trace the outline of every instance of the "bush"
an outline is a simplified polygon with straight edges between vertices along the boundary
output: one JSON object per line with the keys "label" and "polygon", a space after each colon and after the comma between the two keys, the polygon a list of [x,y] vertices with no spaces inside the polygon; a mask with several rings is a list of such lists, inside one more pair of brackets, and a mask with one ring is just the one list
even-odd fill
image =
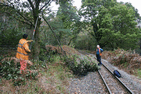
{"label": "bush", "polygon": [[80,59],[80,60],[79,64],[76,58],[76,56],[73,56],[73,58],[67,58],[66,61],[67,66],[72,70],[75,75],[81,76],[85,76],[88,72],[92,72],[98,70],[98,66],[96,65],[97,64],[91,61],[87,59],[89,58],[82,60],[84,59]]}

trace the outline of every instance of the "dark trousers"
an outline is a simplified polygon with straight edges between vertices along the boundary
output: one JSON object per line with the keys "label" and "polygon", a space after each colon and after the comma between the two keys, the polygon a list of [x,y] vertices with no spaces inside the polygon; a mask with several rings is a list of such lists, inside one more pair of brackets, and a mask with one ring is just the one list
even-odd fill
{"label": "dark trousers", "polygon": [[101,61],[101,56],[98,54],[96,54],[97,60],[100,64],[102,64]]}

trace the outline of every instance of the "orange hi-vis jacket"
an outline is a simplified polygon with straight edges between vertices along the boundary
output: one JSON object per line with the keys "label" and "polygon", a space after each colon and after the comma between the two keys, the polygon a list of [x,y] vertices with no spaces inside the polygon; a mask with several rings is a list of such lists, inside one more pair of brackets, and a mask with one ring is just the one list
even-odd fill
{"label": "orange hi-vis jacket", "polygon": [[30,52],[31,52],[29,48],[28,41],[25,39],[20,39],[17,50],[16,57],[16,58],[26,60],[28,60],[28,56],[27,51]]}

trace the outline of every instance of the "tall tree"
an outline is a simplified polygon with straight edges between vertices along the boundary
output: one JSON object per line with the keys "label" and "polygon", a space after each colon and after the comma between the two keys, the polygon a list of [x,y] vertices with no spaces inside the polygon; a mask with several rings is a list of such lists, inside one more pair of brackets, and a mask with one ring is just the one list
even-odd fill
{"label": "tall tree", "polygon": [[135,14],[134,10],[132,8],[128,8],[126,5],[117,3],[116,0],[100,0],[102,1],[97,0],[93,1],[94,0],[82,0],[83,2],[82,9],[82,14],[85,19],[87,19],[88,20],[83,20],[88,23],[93,27],[93,32],[92,30],[91,35],[97,40],[97,44],[99,44],[103,47],[106,47],[114,49],[115,48],[119,47],[127,49],[132,48],[133,50],[136,46],[137,41],[138,43],[139,32],[137,31],[140,31],[136,28],[137,22],[136,24]]}
{"label": "tall tree", "polygon": [[[43,9],[47,6],[48,6],[51,1],[52,0],[29,0],[25,1],[21,0],[6,0],[8,1],[0,2],[1,7],[2,6],[9,7],[15,10],[16,10],[17,13],[23,18],[24,22],[29,23],[32,27],[33,29],[35,26],[37,20],[37,24],[34,37],[35,37],[35,43],[33,47],[34,47],[34,58],[37,59],[38,59],[38,57],[40,50],[40,33],[39,29],[41,24],[41,17],[39,16]],[[26,15],[27,12],[31,14]]]}

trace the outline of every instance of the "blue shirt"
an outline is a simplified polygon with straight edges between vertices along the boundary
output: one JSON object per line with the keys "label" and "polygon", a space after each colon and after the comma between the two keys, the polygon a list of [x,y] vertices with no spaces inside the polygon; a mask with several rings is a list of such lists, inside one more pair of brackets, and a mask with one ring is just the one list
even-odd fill
{"label": "blue shirt", "polygon": [[[99,49],[97,49],[96,54],[99,54]],[[104,50],[100,48],[100,52],[102,53],[103,51]]]}

